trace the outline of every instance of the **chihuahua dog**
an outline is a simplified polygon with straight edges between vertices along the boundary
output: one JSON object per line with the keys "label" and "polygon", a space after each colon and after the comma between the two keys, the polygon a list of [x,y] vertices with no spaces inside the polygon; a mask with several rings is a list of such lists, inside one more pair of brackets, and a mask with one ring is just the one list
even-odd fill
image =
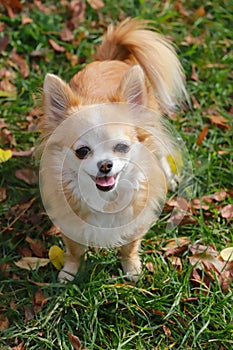
{"label": "chihuahua dog", "polygon": [[120,250],[120,258],[124,273],[130,280],[137,281],[141,272],[141,263],[139,255],[140,241],[157,218],[165,200],[168,186],[172,186],[172,173],[166,160],[168,156],[176,157],[175,146],[164,123],[162,115],[181,103],[186,97],[183,70],[172,45],[166,38],[154,31],[146,20],[126,19],[115,28],[111,25],[97,51],[95,60],[80,71],[67,83],[54,74],[46,74],[43,91],[44,115],[41,120],[42,141],[40,147],[42,154],[40,173],[40,181],[42,197],[47,212],[54,223],[60,227],[66,248],[65,264],[59,275],[59,280],[63,282],[73,279],[80,265],[80,260],[84,254],[87,246],[111,247],[118,246]]}

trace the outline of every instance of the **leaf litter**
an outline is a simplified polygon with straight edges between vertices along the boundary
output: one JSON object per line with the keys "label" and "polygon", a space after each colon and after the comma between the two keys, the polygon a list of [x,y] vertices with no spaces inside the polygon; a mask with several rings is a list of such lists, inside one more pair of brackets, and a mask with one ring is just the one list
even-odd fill
{"label": "leaf litter", "polygon": [[182,272],[182,260],[183,262],[186,256],[193,268],[191,272],[191,281],[198,285],[204,285],[207,289],[211,288],[211,284],[215,283],[216,279],[224,292],[228,290],[230,285],[233,281],[233,247],[229,247],[224,249],[220,252],[216,249],[214,245],[206,246],[200,243],[194,243],[193,245],[188,237],[181,237],[179,238],[173,238],[167,241],[166,245],[162,248],[165,252],[163,256],[171,262],[172,266],[176,268],[178,272]]}

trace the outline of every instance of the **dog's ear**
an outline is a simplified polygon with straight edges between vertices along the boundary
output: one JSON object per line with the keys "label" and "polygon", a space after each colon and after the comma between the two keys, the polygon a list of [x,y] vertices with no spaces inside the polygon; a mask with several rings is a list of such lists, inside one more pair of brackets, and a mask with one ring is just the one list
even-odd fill
{"label": "dog's ear", "polygon": [[43,89],[44,95],[44,105],[45,113],[49,120],[50,124],[54,126],[58,126],[67,116],[67,111],[69,108],[78,104],[77,98],[75,98],[73,92],[70,87],[70,86],[57,76],[52,74],[47,74],[45,77]]}
{"label": "dog's ear", "polygon": [[147,94],[145,82],[145,77],[144,73],[142,69],[139,65],[135,65],[126,72],[122,79],[118,88],[118,92],[124,99],[127,103],[146,106],[147,102],[147,97],[146,99]]}

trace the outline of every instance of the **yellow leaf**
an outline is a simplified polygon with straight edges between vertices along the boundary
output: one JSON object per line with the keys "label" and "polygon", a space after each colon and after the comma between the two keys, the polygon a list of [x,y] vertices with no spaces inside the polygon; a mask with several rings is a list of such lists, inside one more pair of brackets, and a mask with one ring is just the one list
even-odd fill
{"label": "yellow leaf", "polygon": [[12,151],[10,150],[6,150],[0,149],[0,163],[2,163],[8,161],[12,156]]}
{"label": "yellow leaf", "polygon": [[220,254],[221,258],[225,261],[233,261],[233,247],[229,247],[224,249],[220,252]]}
{"label": "yellow leaf", "polygon": [[178,174],[180,169],[183,165],[181,154],[177,153],[175,157],[175,159],[172,155],[168,155],[167,157],[167,161],[173,174]]}
{"label": "yellow leaf", "polygon": [[50,247],[49,252],[49,258],[51,262],[55,267],[57,270],[61,270],[64,265],[64,251],[59,247],[55,245],[54,245]]}
{"label": "yellow leaf", "polygon": [[41,267],[45,266],[49,263],[49,259],[33,257],[24,257],[19,260],[20,261],[14,262],[17,267],[28,270],[35,270],[39,267]]}

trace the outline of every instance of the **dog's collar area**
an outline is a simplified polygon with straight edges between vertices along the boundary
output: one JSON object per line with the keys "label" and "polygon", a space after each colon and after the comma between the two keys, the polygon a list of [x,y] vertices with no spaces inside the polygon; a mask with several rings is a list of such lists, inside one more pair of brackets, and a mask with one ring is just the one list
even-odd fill
{"label": "dog's collar area", "polygon": [[107,192],[113,189],[115,185],[118,174],[114,174],[116,175],[108,176],[107,175],[101,176],[97,176],[95,177],[91,175],[90,176],[95,183],[97,188],[102,191]]}

